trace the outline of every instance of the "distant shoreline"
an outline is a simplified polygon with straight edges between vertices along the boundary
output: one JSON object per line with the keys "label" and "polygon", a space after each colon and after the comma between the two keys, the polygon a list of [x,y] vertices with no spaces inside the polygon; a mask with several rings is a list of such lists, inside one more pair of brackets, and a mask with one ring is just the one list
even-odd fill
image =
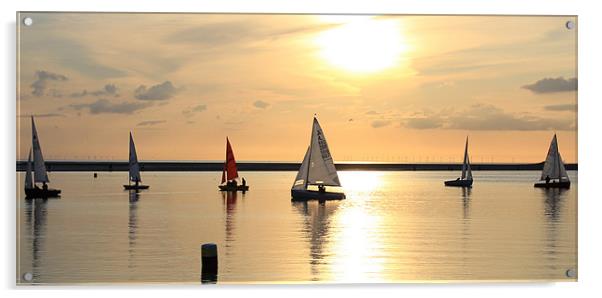
{"label": "distant shoreline", "polygon": [[[462,163],[337,163],[336,168],[340,171],[359,170],[374,171],[461,171]],[[48,171],[65,172],[81,172],[128,171],[128,162],[124,161],[47,161],[46,164]],[[188,172],[223,171],[223,162],[183,162],[149,161],[147,162],[140,162],[140,167],[142,171],[173,172],[179,171]],[[543,169],[543,162],[539,163],[520,164],[508,163],[477,163],[471,165],[472,170],[479,171],[530,171]],[[241,162],[237,164],[239,171],[298,171],[301,163],[279,162],[268,163],[262,162]],[[16,171],[25,171],[26,167],[26,161],[16,161]],[[567,170],[578,170],[578,163],[565,164]]]}

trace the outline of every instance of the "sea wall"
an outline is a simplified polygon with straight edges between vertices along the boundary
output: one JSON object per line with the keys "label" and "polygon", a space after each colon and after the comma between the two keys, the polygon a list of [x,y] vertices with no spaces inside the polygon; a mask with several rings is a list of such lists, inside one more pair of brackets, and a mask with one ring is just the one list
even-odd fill
{"label": "sea wall", "polygon": [[[450,163],[414,163],[410,164],[402,163],[337,163],[336,168],[341,171],[352,170],[379,171],[454,171],[461,170],[462,164]],[[46,166],[49,171],[67,171],[71,172],[86,171],[93,171],[97,172],[106,171],[128,171],[128,162],[124,161],[47,161]],[[151,161],[147,162],[140,162],[140,167],[142,171],[220,171],[223,169],[223,162],[174,162]],[[237,163],[239,171],[296,171],[300,168],[300,163],[279,163],[242,162]],[[471,166],[474,171],[511,171],[534,170],[542,170],[543,166],[543,163],[523,164],[495,164],[491,163],[473,164]],[[17,171],[24,171],[26,168],[26,161],[17,161],[16,166]],[[577,164],[566,164],[566,170],[577,170]]]}

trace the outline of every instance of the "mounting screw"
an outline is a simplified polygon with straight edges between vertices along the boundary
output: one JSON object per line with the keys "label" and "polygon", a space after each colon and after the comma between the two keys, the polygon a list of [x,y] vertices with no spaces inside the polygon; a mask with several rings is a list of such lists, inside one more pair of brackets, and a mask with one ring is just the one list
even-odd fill
{"label": "mounting screw", "polygon": [[26,26],[31,26],[33,23],[33,19],[29,17],[27,17],[23,19],[23,24]]}
{"label": "mounting screw", "polygon": [[565,273],[568,278],[572,278],[576,277],[576,271],[573,269],[567,269]]}
{"label": "mounting screw", "polygon": [[567,29],[572,30],[575,26],[574,22],[572,21],[567,21],[565,25]]}
{"label": "mounting screw", "polygon": [[27,272],[23,274],[23,279],[28,282],[32,281],[33,279],[33,274],[31,272]]}

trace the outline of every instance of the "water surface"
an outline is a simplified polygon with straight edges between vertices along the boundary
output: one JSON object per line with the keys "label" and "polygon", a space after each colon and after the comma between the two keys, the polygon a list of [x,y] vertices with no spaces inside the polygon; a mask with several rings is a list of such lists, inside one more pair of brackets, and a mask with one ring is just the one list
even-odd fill
{"label": "water surface", "polygon": [[152,187],[137,194],[123,191],[121,186],[127,179],[127,173],[102,173],[94,180],[92,173],[50,173],[52,186],[63,189],[62,199],[23,200],[23,190],[18,190],[18,235],[17,278],[30,271],[36,283],[141,282],[200,282],[200,245],[209,242],[219,244],[219,282],[390,282],[436,280],[567,280],[566,269],[576,269],[577,259],[577,172],[569,172],[573,188],[565,191],[536,189],[531,186],[540,173],[530,171],[502,172],[488,171],[474,172],[475,182],[472,189],[443,187],[443,181],[457,177],[457,172],[373,172],[343,171],[338,174],[348,197],[344,201],[297,203],[290,202],[290,188],[296,172],[257,172],[241,173],[251,186],[250,192],[226,195],[216,189],[222,174],[210,172],[142,172],[143,180]]}

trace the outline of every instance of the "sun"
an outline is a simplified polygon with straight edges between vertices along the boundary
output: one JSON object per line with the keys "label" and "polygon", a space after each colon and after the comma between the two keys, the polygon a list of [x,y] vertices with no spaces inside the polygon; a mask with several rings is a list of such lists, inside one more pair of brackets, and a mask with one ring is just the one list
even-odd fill
{"label": "sun", "polygon": [[315,42],[319,48],[319,56],[334,67],[352,72],[359,73],[369,73],[381,71],[385,69],[393,67],[398,64],[402,54],[407,50],[407,46],[403,37],[402,31],[398,20],[376,19],[369,17],[357,17],[348,19],[335,28],[323,32],[315,38]]}

